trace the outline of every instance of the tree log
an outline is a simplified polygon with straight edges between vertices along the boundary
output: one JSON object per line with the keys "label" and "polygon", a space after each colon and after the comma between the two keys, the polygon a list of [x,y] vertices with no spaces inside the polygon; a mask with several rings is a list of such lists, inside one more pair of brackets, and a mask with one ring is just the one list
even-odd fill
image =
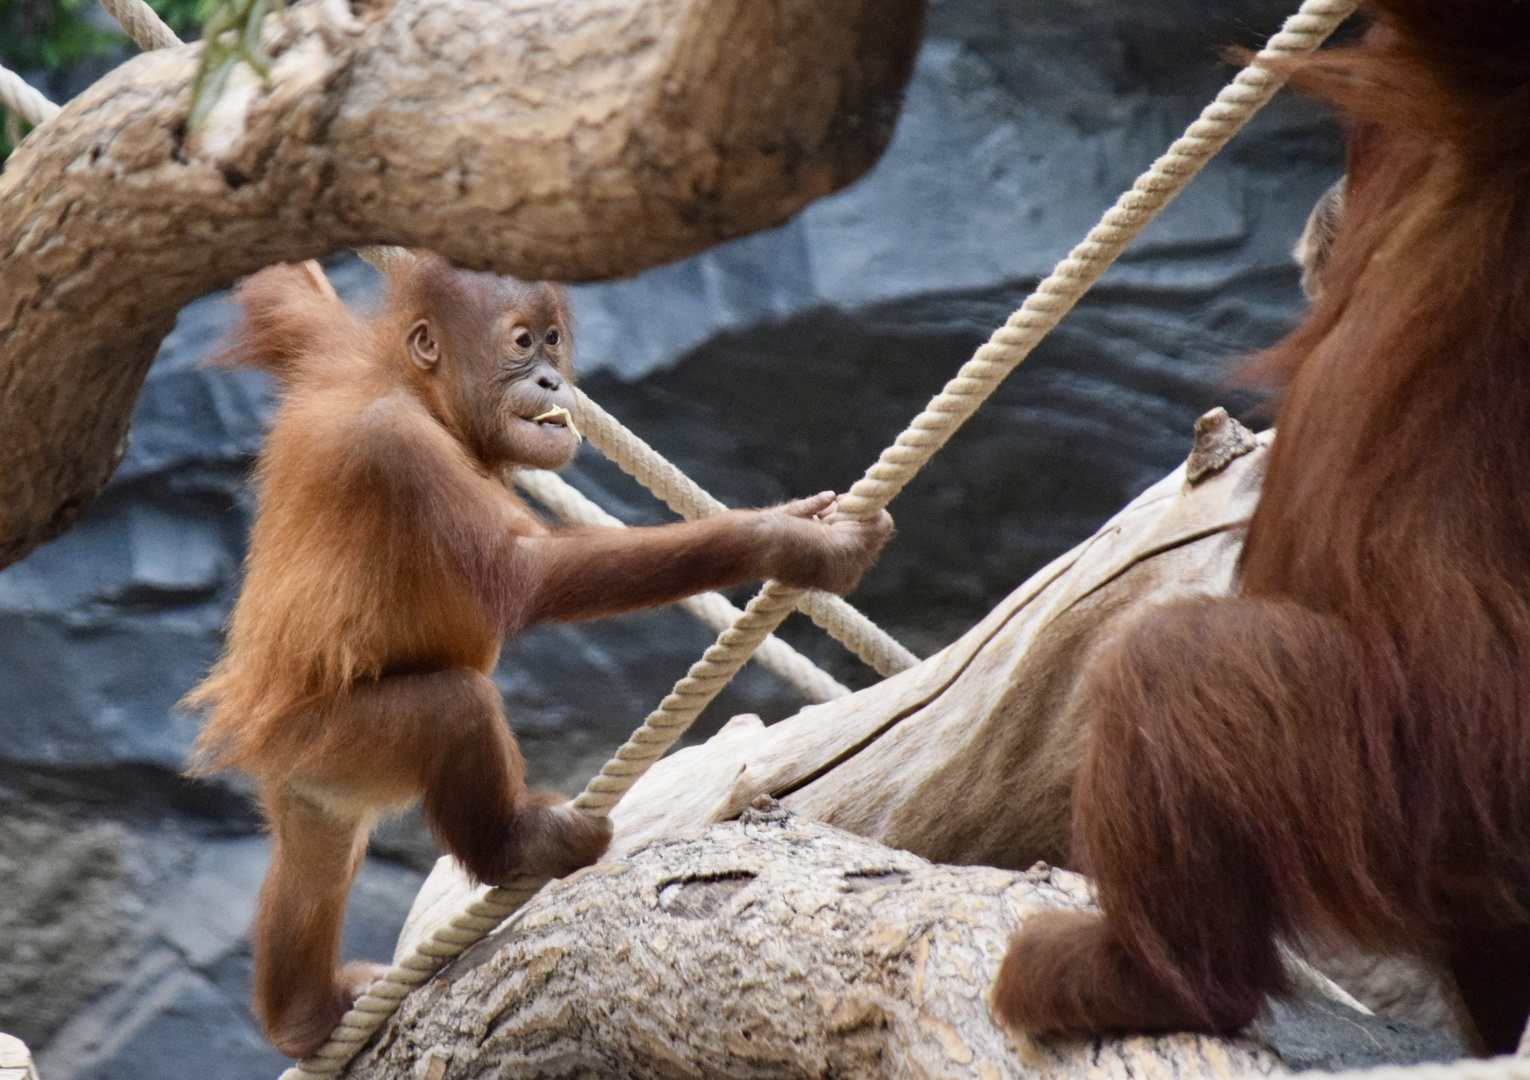
{"label": "tree log", "polygon": [[727,239],[780,224],[805,204],[860,177],[890,139],[921,32],[925,0],[313,0],[267,19],[264,42],[276,59],[269,84],[241,66],[203,127],[188,134],[186,120],[199,44],[140,55],[117,68],[25,139],[0,179],[0,567],[64,530],[104,484],[119,459],[132,405],[155,350],[183,305],[265,265],[370,243],[428,247],[463,266],[568,282],[620,276],[684,257]]}
{"label": "tree log", "polygon": [[346,1073],[352,1080],[607,1076],[768,1080],[943,1077],[994,1080],[1004,1077],[1220,1077],[1282,1071],[1275,1056],[1257,1041],[1184,1035],[1013,1045],[991,1017],[985,995],[1010,937],[1024,917],[1039,910],[1087,908],[1088,886],[1075,874],[1041,867],[1022,873],[987,868],[939,866],[772,808],[687,836],[657,841],[549,886],[503,928],[470,949],[410,997]]}

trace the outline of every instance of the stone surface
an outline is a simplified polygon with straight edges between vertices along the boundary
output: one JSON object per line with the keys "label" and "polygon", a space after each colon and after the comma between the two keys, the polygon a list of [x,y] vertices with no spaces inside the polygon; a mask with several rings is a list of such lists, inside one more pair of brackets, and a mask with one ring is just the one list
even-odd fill
{"label": "stone surface", "polygon": [[40,1068],[51,1077],[86,1080],[168,1079],[202,1080],[207,1077],[274,1077],[287,1065],[286,1059],[265,1045],[240,1009],[203,976],[188,968],[170,950],[154,950],[144,955],[117,988],[71,1022],[40,1057]]}
{"label": "stone surface", "polygon": [[[1255,43],[1296,6],[1294,0],[938,0],[894,144],[871,176],[782,227],[628,281],[574,289],[585,388],[725,501],[746,506],[849,483],[1230,74],[1216,50]],[[15,983],[0,978],[0,1027],[29,1038],[48,1077],[124,1075],[150,1061],[155,1075],[273,1076],[277,1061],[248,1026],[245,925],[265,852],[237,783],[190,785],[175,778],[197,723],[172,707],[212,661],[233,595],[251,506],[245,479],[270,401],[261,375],[204,368],[231,310],[211,297],[187,307],[160,352],[137,405],[126,459],[75,529],[0,574],[0,853],[0,875],[68,873],[78,894],[49,920],[0,901],[0,966],[34,979],[49,973],[58,994],[21,1023]],[[901,531],[854,600],[922,655],[953,639],[1044,561],[1078,540],[1187,454],[1196,417],[1218,403],[1240,416],[1251,399],[1222,388],[1230,361],[1279,337],[1301,305],[1288,252],[1313,201],[1343,166],[1336,129],[1314,105],[1282,96],[1210,168],[892,507]],[[685,614],[670,610],[582,627],[538,628],[508,649],[497,676],[537,784],[575,790],[703,650],[711,636]],[[357,885],[349,947],[379,956],[406,907],[415,868],[427,869],[435,849],[415,816],[385,826],[374,849],[388,856]],[[568,479],[632,523],[666,520],[666,511],[607,463],[586,451]],[[800,702],[773,675],[749,668],[701,722],[698,737],[740,711],[775,720]],[[854,686],[871,676],[805,620],[789,620],[783,634]],[[330,265],[342,293],[364,303],[376,285],[369,269],[345,258]],[[57,840],[27,840],[41,813]],[[7,918],[35,928],[13,938]]]}
{"label": "stone surface", "polygon": [[[40,951],[34,942],[56,942],[30,971],[35,974],[26,997],[0,997],[14,1012],[13,1029],[29,1027],[47,1041],[38,1061],[51,1080],[118,1080],[124,1078],[274,1077],[287,1062],[261,1039],[250,1012],[251,971],[248,930],[270,850],[264,837],[198,834],[183,821],[139,822],[130,830],[101,822],[92,827],[119,840],[114,867],[130,861],[137,874],[117,873],[112,906],[78,904],[28,880],[12,892],[30,911],[52,906],[76,923],[74,936],[60,943],[43,919],[8,928],[6,939],[15,952]],[[341,946],[344,959],[387,960],[423,875],[393,863],[373,859],[364,864],[351,894]],[[75,870],[79,879],[101,890],[110,876],[77,862],[66,868],[56,856],[36,858],[37,866]],[[82,983],[86,971],[94,998],[57,978],[61,974]]]}
{"label": "stone surface", "polygon": [[1255,1023],[1254,1031],[1278,1053],[1283,1063],[1295,1072],[1316,1069],[1328,1071],[1456,1060],[1469,1055],[1470,1049],[1454,1031],[1426,1027],[1408,1021],[1380,1015],[1367,1016],[1335,1002],[1310,998],[1271,1001],[1270,1014]]}
{"label": "stone surface", "polygon": [[130,957],[138,924],[146,914],[133,889],[133,833],[114,822],[78,821],[44,809],[26,809],[0,815],[0,1029],[38,1047],[110,981],[112,967]]}

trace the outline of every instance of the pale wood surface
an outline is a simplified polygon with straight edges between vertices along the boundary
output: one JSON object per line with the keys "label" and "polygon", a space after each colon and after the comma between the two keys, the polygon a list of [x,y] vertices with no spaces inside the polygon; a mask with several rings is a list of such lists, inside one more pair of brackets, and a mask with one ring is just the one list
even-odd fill
{"label": "pale wood surface", "polygon": [[1034,911],[1088,906],[1087,884],[1076,874],[1041,867],[1028,872],[942,866],[776,810],[747,810],[741,820],[651,843],[550,886],[500,931],[474,946],[413,995],[346,1074],[354,1080],[415,1076],[441,1080],[470,1077],[799,1078],[1056,1078],[1224,1077],[1282,1072],[1274,1055],[1254,1041],[1185,1035],[1014,1045],[992,1019],[985,996],[1011,933]]}
{"label": "pale wood surface", "polygon": [[587,280],[633,273],[782,222],[810,201],[858,178],[889,140],[922,30],[924,0],[312,0],[267,20],[266,43],[276,58],[269,86],[245,67],[237,71],[204,128],[189,135],[184,128],[199,44],[141,54],[118,67],[28,137],[0,175],[0,503],[0,567],[65,529],[105,482],[120,457],[130,410],[155,349],[183,305],[271,262],[302,259],[361,244],[429,247],[462,265],[536,278]]}
{"label": "pale wood surface", "polygon": [[1256,448],[1192,487],[1178,469],[1142,494],[1091,538],[1037,573],[962,638],[918,667],[845,699],[809,708],[769,728],[743,720],[702,746],[680,751],[651,770],[615,814],[618,852],[666,831],[726,819],[761,793],[774,795],[801,814],[934,860],[1022,869],[1039,860],[1065,862],[1067,800],[1084,720],[1068,716],[1066,705],[1081,660],[1114,623],[1162,600],[1190,592],[1221,593],[1229,589],[1244,526],[1257,500],[1268,436]]}

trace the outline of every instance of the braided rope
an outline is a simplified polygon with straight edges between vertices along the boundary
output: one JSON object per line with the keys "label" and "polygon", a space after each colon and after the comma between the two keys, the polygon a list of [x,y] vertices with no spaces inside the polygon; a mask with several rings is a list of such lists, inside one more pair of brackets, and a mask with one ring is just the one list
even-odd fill
{"label": "braided rope", "polygon": [[[1138,233],[1277,91],[1283,79],[1258,65],[1261,59],[1294,56],[1314,50],[1358,7],[1358,0],[1306,0],[1269,43],[1116,205],[932,401],[842,501],[843,512],[863,518],[877,514],[1091,286]],[[573,805],[594,816],[604,816],[693,721],[802,597],[802,591],[770,581],[579,795]],[[488,890],[395,966],[355,1003],[324,1047],[282,1075],[282,1080],[338,1074],[397,1007],[408,990],[487,933],[534,894],[541,884],[528,881]],[[1376,1080],[1530,1080],[1530,1066],[1511,1063],[1496,1071],[1448,1071],[1376,1070]],[[578,418],[598,447],[614,430],[610,417],[581,394]],[[706,501],[682,485],[655,482],[652,491],[666,490],[673,497],[699,514]],[[650,468],[652,458],[633,467]]]}
{"label": "braided rope", "polygon": [[[278,1080],[297,1080],[338,1075],[397,1008],[409,990],[430,978],[440,967],[504,923],[546,884],[547,878],[520,877],[506,885],[488,889],[392,967],[354,1003],[321,1049],[285,1071]],[[710,701],[742,664],[727,669],[734,656],[746,657],[789,612],[798,590],[784,590],[784,608],[762,595],[757,597],[715,644],[573,802],[575,807],[592,816],[604,817],[630,787],[679,737],[701,711],[693,703],[700,698]],[[725,661],[713,661],[714,653],[727,653]]]}
{"label": "braided rope", "polygon": [[[772,634],[765,637],[756,650],[755,658],[793,686],[812,703],[822,703],[851,695],[852,691],[820,668],[796,649]],[[706,593],[684,600],[679,604],[716,633],[720,634],[733,625],[742,614],[740,609],[718,593]]]}
{"label": "braided rope", "polygon": [[804,591],[772,582],[749,602],[743,613],[720,636],[640,726],[574,800],[575,808],[603,817],[670,748],[736,674],[758,646],[792,610]]}
{"label": "braided rope", "polygon": [[[1146,224],[1279,88],[1280,79],[1250,64],[1102,221],[926,408],[845,498],[844,512],[866,517],[884,507],[1078,300]],[[811,698],[814,694],[766,657],[778,645],[844,693],[845,689],[768,632],[797,604],[824,628],[847,613],[835,610],[834,600],[769,583],[574,802],[582,811],[604,817],[652,762],[660,758],[753,652]],[[496,928],[537,893],[546,880],[524,877],[474,900],[357,999],[323,1048],[283,1074],[281,1080],[338,1075],[412,988],[429,979],[439,967]],[[722,505],[581,393],[581,420],[601,432],[603,452],[683,516],[693,519],[723,509]],[[1314,1080],[1530,1080],[1530,1058],[1510,1057],[1310,1075]],[[1258,56],[1289,56],[1316,49],[1358,5],[1347,0],[1308,0]],[[143,0],[101,0],[144,51],[181,43]],[[0,65],[0,103],[36,127],[60,109],[10,70]],[[392,260],[396,249],[378,248],[363,252],[375,266]],[[715,597],[731,611],[724,616],[720,605],[699,616],[710,624],[736,610],[723,598]],[[564,510],[532,487],[531,493],[561,515]],[[882,632],[848,605],[842,605],[878,635]]]}
{"label": "braided rope", "polygon": [[13,71],[0,65],[0,105],[12,111],[34,127],[38,126],[59,112],[61,107],[52,102]]}
{"label": "braided rope", "polygon": [[[576,410],[578,423],[590,443],[682,517],[692,521],[721,512],[727,507],[704,489],[603,408],[576,388]],[[885,678],[918,664],[916,656],[841,597],[811,589],[801,596],[796,606]]]}
{"label": "braided rope", "polygon": [[[593,526],[626,527],[624,522],[608,513],[556,474],[545,470],[519,469],[514,474],[514,482],[566,521]],[[851,691],[787,643],[772,635],[761,642],[754,658],[788,682],[811,702],[818,703],[849,695]],[[716,592],[707,592],[683,600],[678,604],[717,633],[726,630],[741,614],[740,609]]]}
{"label": "braided rope", "polygon": [[134,42],[144,51],[171,47],[182,44],[180,39],[149,5],[142,0],[101,0],[101,4],[118,22]]}

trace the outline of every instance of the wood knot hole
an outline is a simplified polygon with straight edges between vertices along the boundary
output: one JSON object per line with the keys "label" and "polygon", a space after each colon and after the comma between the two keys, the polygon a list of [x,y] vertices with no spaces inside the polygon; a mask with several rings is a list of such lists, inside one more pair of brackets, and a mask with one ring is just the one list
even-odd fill
{"label": "wood knot hole", "polygon": [[862,892],[874,889],[900,886],[909,880],[910,874],[894,869],[846,870],[842,887],[845,892]]}
{"label": "wood knot hole", "polygon": [[658,891],[659,908],[674,917],[702,920],[713,918],[726,907],[731,899],[755,880],[756,874],[748,871],[734,871],[717,874],[676,879],[661,884]]}

